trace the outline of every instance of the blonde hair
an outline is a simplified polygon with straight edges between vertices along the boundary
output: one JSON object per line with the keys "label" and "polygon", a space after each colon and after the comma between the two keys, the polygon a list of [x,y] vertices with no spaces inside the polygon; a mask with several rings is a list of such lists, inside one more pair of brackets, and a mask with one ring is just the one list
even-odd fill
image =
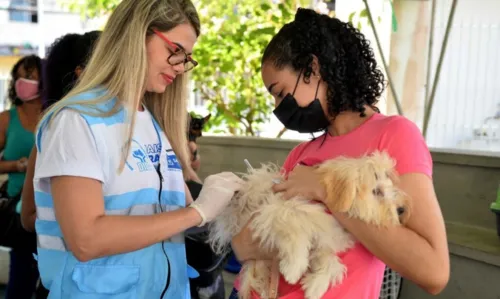
{"label": "blonde hair", "polygon": [[[150,93],[146,91],[146,86],[148,62],[146,48],[146,38],[152,34],[152,28],[162,31],[168,31],[181,24],[187,23],[192,25],[198,36],[200,32],[200,23],[196,9],[190,0],[123,0],[116,8],[110,17],[97,43],[90,59],[74,88],[61,100],[48,109],[38,125],[46,121],[50,122],[52,116],[69,105],[77,105],[89,108],[79,112],[91,115],[106,117],[114,114],[125,108],[127,112],[127,140],[118,172],[122,171],[130,151],[130,145],[134,127],[137,108],[143,102],[165,133],[184,171],[184,178],[189,177],[193,171],[190,166],[187,142],[187,114],[188,78],[187,74],[179,75],[163,94]],[[98,88],[105,88],[107,92],[103,96],[90,100],[79,100],[76,95]],[[113,107],[108,111],[99,110],[97,105],[111,100],[117,98]]]}

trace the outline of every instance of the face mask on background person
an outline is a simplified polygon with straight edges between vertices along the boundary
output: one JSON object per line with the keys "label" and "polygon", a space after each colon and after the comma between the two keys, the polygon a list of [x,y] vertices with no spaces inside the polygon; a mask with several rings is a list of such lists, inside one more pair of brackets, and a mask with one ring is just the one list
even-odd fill
{"label": "face mask on background person", "polygon": [[39,82],[34,80],[31,80],[23,78],[19,78],[15,83],[15,89],[17,97],[21,100],[25,102],[28,101],[35,99],[39,97]]}

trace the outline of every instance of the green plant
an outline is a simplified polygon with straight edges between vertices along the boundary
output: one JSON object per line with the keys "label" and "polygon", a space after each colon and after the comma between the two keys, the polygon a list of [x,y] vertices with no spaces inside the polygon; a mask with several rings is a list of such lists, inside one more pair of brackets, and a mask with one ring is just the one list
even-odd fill
{"label": "green plant", "polygon": [[81,17],[90,18],[104,16],[110,13],[122,0],[86,0],[82,1],[78,0],[69,0],[71,1],[57,0],[61,6],[69,8],[71,11],[78,12],[83,16]]}
{"label": "green plant", "polygon": [[286,23],[292,20],[298,6],[303,5],[305,1],[287,0],[280,1],[258,0],[229,0],[222,2],[218,2],[211,0],[194,0],[195,4],[199,9],[202,26],[202,33],[196,46],[194,55],[200,64],[193,72],[195,90],[207,104],[209,112],[213,115],[208,124],[212,131],[230,133],[234,135],[257,135],[262,126],[269,121],[272,111],[273,103],[265,88],[260,75],[260,61],[263,50],[274,34]]}
{"label": "green plant", "polygon": [[[362,26],[365,25],[369,25],[368,14],[368,12],[366,8],[363,9],[359,11],[354,11],[349,14],[348,21],[349,22],[355,26],[360,30],[361,30]],[[396,17],[394,12],[393,1],[391,0],[385,0],[390,3],[392,14],[392,29],[395,33],[397,30],[397,22]],[[376,21],[380,23],[382,21],[382,17],[380,16],[376,16]],[[355,18],[357,18],[357,22],[355,22]],[[374,18],[374,23],[375,21],[375,16],[373,16]]]}

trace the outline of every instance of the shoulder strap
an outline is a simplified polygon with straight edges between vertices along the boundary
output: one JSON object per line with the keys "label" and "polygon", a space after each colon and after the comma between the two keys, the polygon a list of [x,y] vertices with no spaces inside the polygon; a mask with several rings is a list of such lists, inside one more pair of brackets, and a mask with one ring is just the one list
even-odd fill
{"label": "shoulder strap", "polygon": [[19,121],[19,117],[18,114],[17,109],[18,108],[14,107],[9,110],[9,124],[16,121]]}
{"label": "shoulder strap", "polygon": [[17,109],[18,108],[14,107],[9,110],[9,119],[7,123],[8,124],[5,133],[6,131],[6,135],[8,135],[10,131],[14,129],[21,124],[20,123],[20,122],[18,114]]}

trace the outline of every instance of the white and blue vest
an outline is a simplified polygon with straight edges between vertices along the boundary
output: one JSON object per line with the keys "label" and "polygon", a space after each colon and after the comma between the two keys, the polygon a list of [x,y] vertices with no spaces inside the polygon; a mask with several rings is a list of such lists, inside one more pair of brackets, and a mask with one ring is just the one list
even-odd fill
{"label": "white and blue vest", "polygon": [[[183,233],[163,242],[132,252],[100,258],[86,262],[81,262],[68,250],[54,212],[49,180],[39,180],[35,178],[34,182],[36,207],[37,211],[36,228],[38,244],[38,265],[43,285],[50,290],[49,299],[190,299],[188,269]],[[81,114],[88,124],[95,141],[98,153],[103,165],[104,181],[103,188],[105,211],[106,215],[147,215],[179,209],[185,207],[184,181],[180,165],[165,135],[156,122],[154,124],[159,137],[161,150],[159,158],[160,169],[156,169],[142,146],[133,142],[123,173],[117,174],[124,143],[116,142],[117,137],[125,139],[123,127],[125,123],[125,109],[120,112],[109,117],[98,117]],[[75,99],[94,99],[103,93],[103,90],[86,92],[75,97]],[[36,136],[37,150],[41,149],[41,138],[46,124],[43,124]],[[99,106],[100,110],[112,109],[115,99]],[[74,106],[82,111],[82,107]]]}

